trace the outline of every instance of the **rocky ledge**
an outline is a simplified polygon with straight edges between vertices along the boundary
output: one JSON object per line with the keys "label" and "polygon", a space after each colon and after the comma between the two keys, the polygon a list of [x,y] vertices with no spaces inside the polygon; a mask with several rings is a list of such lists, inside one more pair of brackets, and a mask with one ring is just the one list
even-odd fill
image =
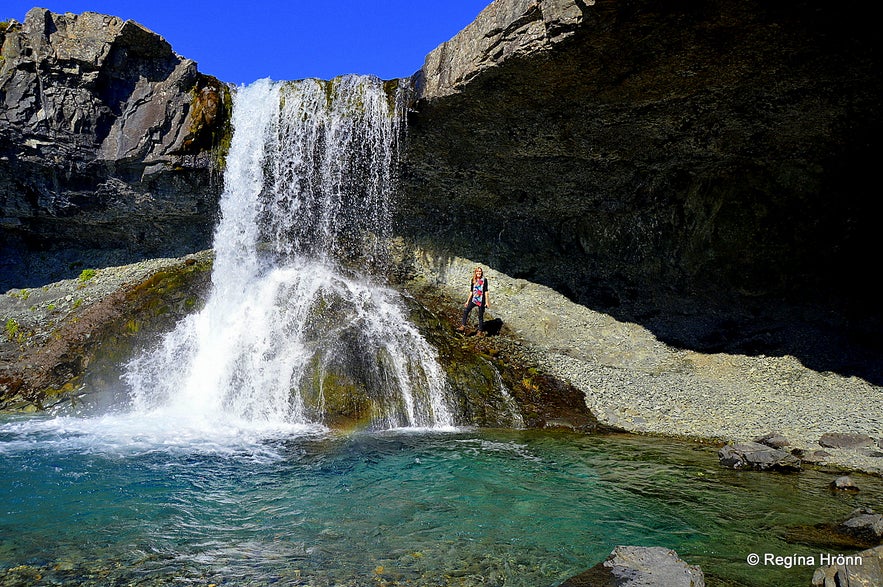
{"label": "rocky ledge", "polygon": [[77,278],[65,280],[30,289],[13,289],[0,296],[0,316],[5,330],[0,336],[0,409],[33,411],[46,408],[57,402],[71,400],[85,387],[101,386],[100,380],[118,374],[120,364],[151,341],[159,332],[170,330],[180,316],[199,308],[203,302],[209,283],[212,255],[209,250],[177,259],[154,259],[125,266],[83,270]]}
{"label": "rocky ledge", "polygon": [[[178,258],[160,258],[128,265],[83,270],[79,277],[29,289],[13,289],[0,296],[0,316],[6,328],[0,337],[0,410],[37,411],[68,401],[89,401],[90,393],[115,387],[126,361],[140,351],[152,345],[182,317],[201,308],[208,296],[213,255],[210,250]],[[565,427],[585,432],[596,432],[607,428],[599,424],[585,403],[581,390],[541,371],[516,337],[500,337],[492,342],[477,338],[466,342],[447,322],[406,294],[411,319],[437,350],[454,399],[453,411],[458,424],[488,427]],[[324,390],[326,408],[325,423],[332,427],[345,427],[363,423],[370,415],[370,399],[365,400],[354,387],[327,385]]]}
{"label": "rocky ledge", "polygon": [[[602,424],[636,433],[657,434],[718,443],[756,441],[776,434],[784,438],[789,451],[795,451],[813,464],[883,474],[883,418],[878,407],[883,388],[857,377],[815,371],[791,356],[744,355],[724,353],[704,353],[667,346],[641,325],[621,321],[573,302],[548,287],[513,277],[484,265],[491,287],[491,306],[485,319],[501,321],[503,333],[522,341],[522,351],[546,373],[579,389],[587,406]],[[443,312],[456,322],[472,269],[478,262],[460,257],[442,257],[415,248],[400,263],[409,270],[403,278],[408,288],[416,292],[443,293],[449,301]],[[864,438],[858,443],[833,442],[831,438]]]}

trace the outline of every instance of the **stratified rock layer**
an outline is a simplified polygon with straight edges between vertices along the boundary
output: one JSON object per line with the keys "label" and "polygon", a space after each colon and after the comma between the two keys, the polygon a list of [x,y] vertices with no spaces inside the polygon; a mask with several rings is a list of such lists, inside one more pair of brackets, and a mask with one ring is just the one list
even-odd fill
{"label": "stratified rock layer", "polygon": [[35,7],[21,23],[10,21],[0,33],[0,263],[2,288],[41,285],[58,278],[75,276],[82,268],[147,257],[195,251],[209,246],[221,181],[218,169],[228,128],[229,90],[215,79],[198,73],[195,62],[177,56],[165,39],[134,22],[94,13],[56,14]]}

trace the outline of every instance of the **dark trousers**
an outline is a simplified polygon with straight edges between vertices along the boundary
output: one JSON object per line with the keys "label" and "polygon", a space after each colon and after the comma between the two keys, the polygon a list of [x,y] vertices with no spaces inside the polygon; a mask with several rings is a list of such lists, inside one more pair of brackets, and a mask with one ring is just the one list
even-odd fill
{"label": "dark trousers", "polygon": [[485,309],[484,305],[477,306],[471,299],[468,304],[465,308],[463,314],[462,321],[462,325],[466,327],[469,314],[474,307],[478,307],[478,330],[481,331],[483,330],[484,322],[484,315]]}

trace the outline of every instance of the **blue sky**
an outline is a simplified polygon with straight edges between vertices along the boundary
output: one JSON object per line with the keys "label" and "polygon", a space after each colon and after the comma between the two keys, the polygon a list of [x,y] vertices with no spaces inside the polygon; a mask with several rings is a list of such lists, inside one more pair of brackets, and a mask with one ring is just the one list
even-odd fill
{"label": "blue sky", "polygon": [[422,66],[425,55],[471,22],[491,0],[337,0],[333,1],[275,0],[29,0],[0,0],[0,20],[16,19],[22,22],[27,11],[37,5],[55,12],[98,12],[134,20],[164,37],[178,54],[197,61],[199,70],[227,82],[246,84],[266,76],[276,80],[293,80],[308,77],[329,78],[347,73],[372,74],[385,79],[410,76]]}

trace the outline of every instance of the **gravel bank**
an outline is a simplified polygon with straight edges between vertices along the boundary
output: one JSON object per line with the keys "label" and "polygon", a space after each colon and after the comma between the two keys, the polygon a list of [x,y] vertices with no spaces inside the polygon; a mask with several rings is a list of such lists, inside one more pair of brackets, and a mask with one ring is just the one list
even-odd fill
{"label": "gravel bank", "polygon": [[[587,404],[600,421],[632,432],[648,433],[719,442],[750,440],[774,431],[785,436],[793,447],[815,454],[821,464],[883,475],[883,389],[862,379],[808,369],[793,357],[752,356],[721,354],[706,354],[672,348],[662,343],[640,325],[623,322],[576,304],[551,289],[485,268],[491,284],[489,317],[502,319],[507,327],[526,342],[535,361],[549,372],[585,391]],[[464,298],[474,261],[460,258],[443,260],[419,253],[415,283],[437,287],[456,299]],[[825,433],[848,433],[868,435],[876,440],[877,446],[859,449],[825,449],[817,442]]]}

